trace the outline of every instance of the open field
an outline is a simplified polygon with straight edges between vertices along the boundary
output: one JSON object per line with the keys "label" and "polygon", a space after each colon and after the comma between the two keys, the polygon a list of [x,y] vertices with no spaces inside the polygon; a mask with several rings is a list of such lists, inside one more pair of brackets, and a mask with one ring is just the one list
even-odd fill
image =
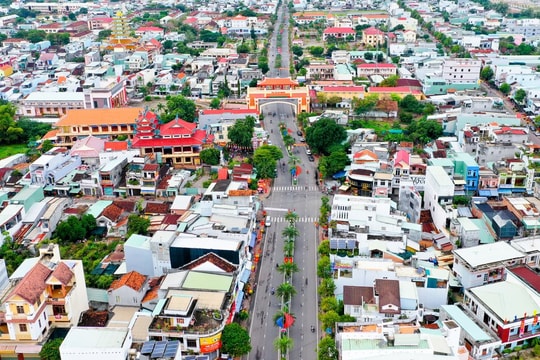
{"label": "open field", "polygon": [[1,145],[0,148],[0,159],[3,159],[13,155],[21,153],[25,153],[28,149],[27,145],[25,144],[13,144],[11,145]]}

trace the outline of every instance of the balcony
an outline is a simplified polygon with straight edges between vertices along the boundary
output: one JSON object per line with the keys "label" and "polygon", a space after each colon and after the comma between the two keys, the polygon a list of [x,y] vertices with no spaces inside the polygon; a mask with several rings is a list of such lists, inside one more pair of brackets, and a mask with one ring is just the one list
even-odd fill
{"label": "balcony", "polygon": [[184,334],[208,334],[216,332],[225,325],[225,316],[222,316],[224,320],[216,320],[213,315],[213,311],[207,310],[196,310],[194,313],[194,321],[187,327],[179,327],[172,325],[173,321],[173,317],[169,317],[159,316],[155,318],[149,327],[149,333],[160,334],[164,336],[176,337],[180,337]]}

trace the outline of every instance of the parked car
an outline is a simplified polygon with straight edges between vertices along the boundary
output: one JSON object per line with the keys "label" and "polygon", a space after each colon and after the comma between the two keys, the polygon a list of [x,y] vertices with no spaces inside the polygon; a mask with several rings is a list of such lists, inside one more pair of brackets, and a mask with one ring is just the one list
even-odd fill
{"label": "parked car", "polygon": [[298,130],[297,133],[298,136],[302,136],[303,135],[302,131]]}
{"label": "parked car", "polygon": [[308,159],[310,162],[314,162],[314,158],[313,155],[309,155],[308,158]]}
{"label": "parked car", "polygon": [[312,154],[309,148],[306,147],[306,154],[308,155],[312,155]]}

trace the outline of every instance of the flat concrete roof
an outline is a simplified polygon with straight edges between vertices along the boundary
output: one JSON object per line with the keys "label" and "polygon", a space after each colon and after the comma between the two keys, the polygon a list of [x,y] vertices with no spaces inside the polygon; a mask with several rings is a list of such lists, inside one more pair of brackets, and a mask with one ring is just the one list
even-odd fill
{"label": "flat concrete roof", "polygon": [[72,327],[61,345],[61,349],[79,348],[92,349],[105,349],[112,348],[116,349],[121,348],[128,334],[129,330],[127,327],[111,328],[95,327]]}

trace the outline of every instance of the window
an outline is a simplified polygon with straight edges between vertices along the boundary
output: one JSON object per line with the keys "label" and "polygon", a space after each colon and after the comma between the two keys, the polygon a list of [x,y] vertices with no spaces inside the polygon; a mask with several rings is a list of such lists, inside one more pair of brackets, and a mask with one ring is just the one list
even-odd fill
{"label": "window", "polygon": [[24,312],[24,307],[22,306],[17,306],[16,309],[18,314],[23,314]]}
{"label": "window", "polygon": [[197,340],[193,339],[187,339],[187,347],[191,347],[193,348],[197,347]]}
{"label": "window", "polygon": [[19,331],[22,332],[27,332],[27,324],[19,324]]}

